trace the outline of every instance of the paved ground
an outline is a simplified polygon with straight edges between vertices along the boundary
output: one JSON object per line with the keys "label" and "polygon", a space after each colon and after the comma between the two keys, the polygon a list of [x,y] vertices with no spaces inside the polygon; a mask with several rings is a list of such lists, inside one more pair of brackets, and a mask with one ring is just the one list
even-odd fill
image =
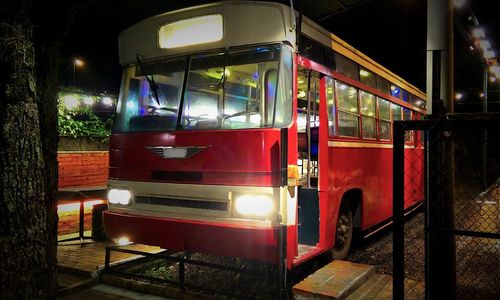
{"label": "paved ground", "polygon": [[89,300],[93,299],[114,300],[154,300],[167,299],[169,298],[160,297],[146,294],[138,292],[115,287],[103,284],[98,284],[86,289],[67,295],[58,299],[73,300]]}
{"label": "paved ground", "polygon": [[[58,267],[65,269],[75,269],[81,271],[90,273],[95,271],[99,268],[104,266],[105,260],[105,247],[116,245],[112,242],[95,242],[85,243],[81,245],[78,241],[76,241],[69,243],[61,243],[58,247],[58,251],[57,255],[58,259]],[[160,251],[160,247],[155,247],[138,244],[135,244],[124,247],[130,249],[152,253]],[[111,263],[134,257],[131,254],[112,252],[110,259]]]}
{"label": "paved ground", "polygon": [[[58,246],[58,262],[59,298],[64,299],[80,299],[84,300],[95,299],[144,299],[149,300],[166,299],[138,292],[118,288],[103,284],[98,284],[97,279],[97,271],[103,268],[105,261],[105,246],[115,246],[114,242],[96,242],[86,238],[83,243],[78,240],[67,242],[61,242]],[[125,248],[148,252],[158,252],[161,248],[137,244],[125,246]],[[113,263],[127,259],[131,259],[135,256],[129,254],[112,252],[109,262]],[[77,233],[59,236],[59,240],[77,237],[79,235]],[[91,231],[86,231],[84,236],[90,236]]]}

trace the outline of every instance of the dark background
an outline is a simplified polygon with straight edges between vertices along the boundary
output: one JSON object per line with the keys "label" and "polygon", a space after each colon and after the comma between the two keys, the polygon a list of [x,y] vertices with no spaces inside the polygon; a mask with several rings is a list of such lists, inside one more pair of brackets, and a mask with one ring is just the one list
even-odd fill
{"label": "dark background", "polygon": [[[317,22],[373,59],[407,80],[425,92],[426,40],[426,0],[369,0],[360,5]],[[124,29],[148,17],[168,11],[214,1],[193,0],[179,1],[155,0],[141,1],[125,0],[121,1],[105,0],[98,0],[85,8],[78,16],[63,46],[63,57],[60,68],[60,86],[73,86],[73,58],[78,57],[85,61],[85,66],[76,69],[75,86],[79,87],[91,92],[104,92],[118,94],[121,77],[121,69],[118,62],[117,35]],[[455,89],[465,95],[456,105],[456,111],[481,111],[481,100],[478,95],[482,90],[482,62],[478,53],[469,49],[470,41],[455,29]],[[498,29],[500,25],[500,5],[499,1],[472,0],[464,7],[456,9],[455,19],[468,29],[473,24],[467,20],[470,7],[486,33],[496,52],[499,48]],[[489,97],[490,109],[496,109],[495,102],[499,101],[498,88],[500,84],[498,81],[489,85]],[[315,5],[309,0],[306,6]]]}

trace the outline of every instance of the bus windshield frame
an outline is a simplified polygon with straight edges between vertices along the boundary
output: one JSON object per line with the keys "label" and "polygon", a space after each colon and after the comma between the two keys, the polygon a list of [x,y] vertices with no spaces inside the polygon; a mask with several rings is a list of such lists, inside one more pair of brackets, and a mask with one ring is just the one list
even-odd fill
{"label": "bus windshield frame", "polygon": [[198,54],[194,54],[152,61],[138,61],[137,65],[125,66],[117,112],[112,133],[168,131],[185,130],[222,130],[261,128],[280,128],[289,125],[292,119],[292,49],[283,43],[263,46],[229,48],[225,50]]}

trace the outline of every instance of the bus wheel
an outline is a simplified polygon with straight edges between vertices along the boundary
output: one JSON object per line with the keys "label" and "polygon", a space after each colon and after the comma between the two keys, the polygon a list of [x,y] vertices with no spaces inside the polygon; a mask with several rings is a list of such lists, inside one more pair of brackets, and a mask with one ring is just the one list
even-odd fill
{"label": "bus wheel", "polygon": [[347,255],[349,251],[351,244],[353,236],[353,219],[352,212],[348,205],[342,205],[339,213],[338,220],[336,228],[336,237],[334,246],[331,251],[333,259],[339,260],[340,259],[344,259]]}

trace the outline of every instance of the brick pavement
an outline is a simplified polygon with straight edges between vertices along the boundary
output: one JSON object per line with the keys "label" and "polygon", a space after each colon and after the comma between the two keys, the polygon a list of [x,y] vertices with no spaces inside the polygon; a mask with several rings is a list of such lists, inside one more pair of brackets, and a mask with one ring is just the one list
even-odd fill
{"label": "brick pavement", "polygon": [[[58,263],[58,267],[61,269],[72,271],[79,273],[85,272],[90,274],[95,271],[100,267],[104,266],[105,260],[105,247],[116,245],[112,242],[99,242],[87,243],[82,246],[77,242],[72,242],[70,245],[62,243],[58,245],[58,251],[57,255]],[[124,246],[124,248],[147,252],[154,253],[161,251],[159,247],[150,246],[138,244],[131,244],[133,245]],[[115,262],[135,256],[133,255],[124,253],[112,252],[111,254],[110,261]]]}

